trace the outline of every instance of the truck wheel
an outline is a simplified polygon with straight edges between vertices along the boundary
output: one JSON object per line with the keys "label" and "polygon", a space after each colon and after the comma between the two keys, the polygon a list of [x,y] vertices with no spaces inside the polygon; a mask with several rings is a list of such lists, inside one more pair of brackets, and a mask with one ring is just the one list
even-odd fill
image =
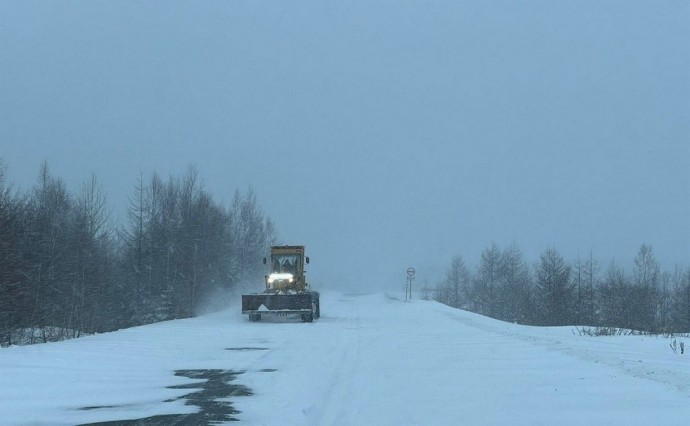
{"label": "truck wheel", "polygon": [[260,321],[261,317],[261,314],[249,314],[249,321],[253,322],[258,321]]}
{"label": "truck wheel", "polygon": [[310,293],[312,308],[312,312],[314,319],[316,319],[320,318],[320,304],[319,293],[315,291],[310,292]]}
{"label": "truck wheel", "polygon": [[304,322],[313,322],[313,315],[311,314],[302,314],[301,317],[301,321]]}

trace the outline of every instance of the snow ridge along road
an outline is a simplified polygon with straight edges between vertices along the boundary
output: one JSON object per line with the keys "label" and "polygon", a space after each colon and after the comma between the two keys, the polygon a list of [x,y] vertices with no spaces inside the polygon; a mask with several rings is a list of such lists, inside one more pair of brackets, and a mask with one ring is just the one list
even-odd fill
{"label": "snow ridge along road", "polygon": [[690,355],[673,354],[668,345],[670,339],[634,336],[616,337],[590,337],[573,334],[574,327],[528,327],[501,322],[427,301],[404,302],[394,295],[322,293],[322,318],[311,324],[279,320],[251,323],[239,313],[239,307],[197,318],[166,322],[64,342],[0,349],[0,425],[69,424],[144,418],[157,415],[191,413],[198,409],[179,398],[192,392],[183,386],[201,381],[174,375],[174,371],[216,369],[243,372],[232,382],[249,388],[254,395],[220,398],[241,412],[234,417],[247,424],[274,425],[537,425],[686,424],[690,413]]}

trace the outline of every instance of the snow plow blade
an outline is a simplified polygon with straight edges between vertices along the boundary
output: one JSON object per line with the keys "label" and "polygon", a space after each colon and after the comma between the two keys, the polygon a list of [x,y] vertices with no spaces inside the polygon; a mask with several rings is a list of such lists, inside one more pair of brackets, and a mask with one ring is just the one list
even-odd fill
{"label": "snow plow blade", "polygon": [[308,292],[296,294],[256,294],[242,295],[242,314],[248,314],[250,321],[259,321],[263,315],[285,316],[294,315],[300,315],[303,322],[310,322],[319,317],[319,296],[317,292]]}

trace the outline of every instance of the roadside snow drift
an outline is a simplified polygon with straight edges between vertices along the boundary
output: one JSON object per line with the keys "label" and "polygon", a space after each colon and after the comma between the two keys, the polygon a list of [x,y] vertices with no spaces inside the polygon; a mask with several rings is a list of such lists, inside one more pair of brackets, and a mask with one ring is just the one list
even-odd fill
{"label": "roadside snow drift", "polygon": [[221,422],[237,419],[247,424],[282,425],[613,425],[686,425],[690,416],[690,354],[674,353],[669,347],[670,339],[651,337],[579,337],[572,327],[550,328],[528,327],[500,322],[428,301],[406,303],[393,296],[381,294],[357,295],[322,293],[322,318],[312,323],[280,320],[249,323],[237,308],[193,319],[167,322],[64,342],[0,349],[0,423],[4,425],[43,424],[79,424],[172,415],[189,424]]}

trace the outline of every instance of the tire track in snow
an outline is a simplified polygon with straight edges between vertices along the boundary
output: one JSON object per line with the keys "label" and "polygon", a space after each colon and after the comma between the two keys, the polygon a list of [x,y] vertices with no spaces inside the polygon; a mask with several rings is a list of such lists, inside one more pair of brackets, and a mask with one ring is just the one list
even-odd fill
{"label": "tire track in snow", "polygon": [[[334,356],[329,361],[333,361],[331,369],[332,373],[324,383],[329,384],[325,393],[320,407],[310,407],[306,414],[313,418],[310,424],[329,425],[342,424],[342,419],[347,418],[347,411],[353,408],[346,402],[356,389],[353,389],[353,379],[359,371],[359,361],[361,354],[361,344],[362,314],[359,303],[348,303],[353,309],[353,317],[339,317],[335,320],[343,322],[339,327],[339,334],[337,338],[337,344],[329,353]],[[351,296],[343,296],[345,302],[354,302]]]}

